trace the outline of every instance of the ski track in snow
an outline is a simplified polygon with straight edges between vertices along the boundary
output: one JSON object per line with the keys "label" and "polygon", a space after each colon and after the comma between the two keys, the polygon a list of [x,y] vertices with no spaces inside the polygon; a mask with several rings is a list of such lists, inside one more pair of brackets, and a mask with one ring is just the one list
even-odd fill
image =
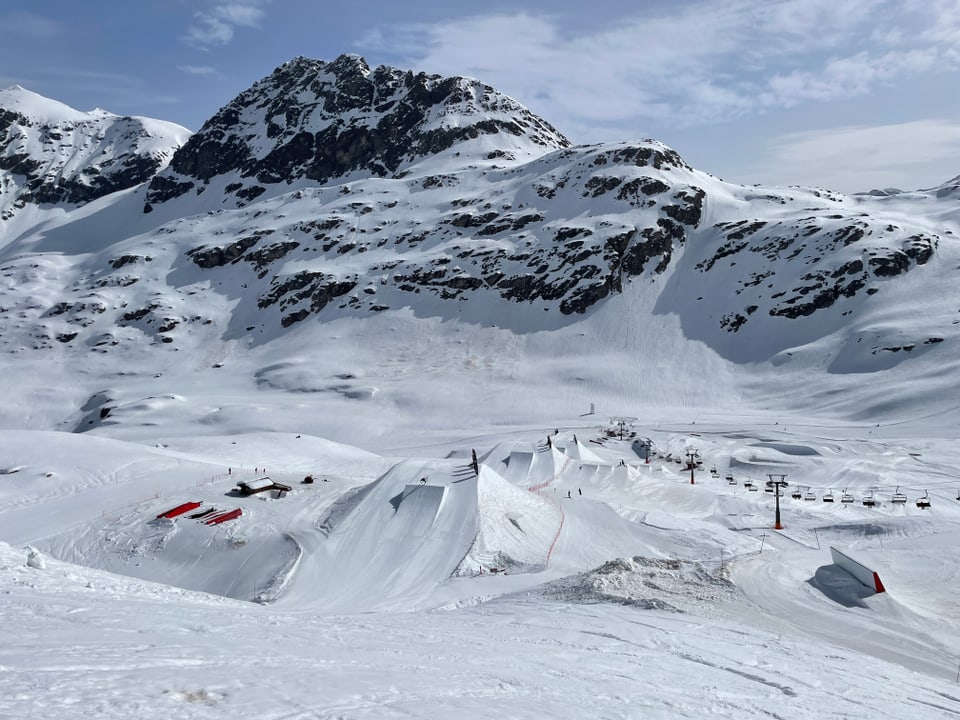
{"label": "ski track in snow", "polygon": [[[928,511],[912,506],[931,465],[947,471],[947,449],[930,440],[928,460],[885,467],[876,458],[905,455],[895,440],[866,444],[793,433],[789,442],[771,439],[777,432],[650,432],[657,455],[646,464],[623,442],[587,443],[599,427],[555,434],[549,450],[528,431],[490,438],[476,478],[465,447],[456,457],[392,460],[341,445],[281,434],[168,440],[162,449],[98,438],[92,448],[69,435],[2,432],[10,487],[0,497],[0,580],[7,640],[0,650],[0,716],[215,717],[237,712],[272,718],[482,717],[492,712],[517,717],[696,717],[715,715],[850,718],[881,712],[890,717],[951,717],[960,713],[954,656],[960,634],[952,592],[960,566],[954,551],[960,505],[943,488]],[[812,477],[847,476],[858,505],[781,499],[785,530],[771,531],[772,495],[748,492],[741,482],[785,466],[789,477],[807,478],[819,496],[830,489]],[[869,597],[831,567],[830,542],[881,569],[888,593]],[[259,476],[239,461],[254,456],[280,469],[270,476],[294,487],[285,499],[232,497],[228,490],[240,479]],[[192,498],[217,508],[244,507],[240,520],[211,528],[186,516],[157,522],[154,515]],[[858,502],[870,488],[889,488],[894,480],[912,493],[910,505],[865,508]],[[704,458],[695,486],[674,459],[693,446]],[[25,566],[27,542],[46,554],[45,570]],[[44,509],[60,497],[76,519]],[[111,512],[101,512],[104,486],[112,490]],[[233,452],[229,475],[216,455]],[[332,515],[338,500],[366,487]],[[316,476],[313,486],[300,483],[307,468]],[[735,487],[723,479],[728,470],[740,479]],[[70,470],[87,467],[78,482]]]}

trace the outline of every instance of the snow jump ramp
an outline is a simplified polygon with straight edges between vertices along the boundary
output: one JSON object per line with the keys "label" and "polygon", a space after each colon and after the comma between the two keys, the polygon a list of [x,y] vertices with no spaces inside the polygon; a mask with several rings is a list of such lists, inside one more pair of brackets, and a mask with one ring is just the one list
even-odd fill
{"label": "snow jump ramp", "polygon": [[530,450],[514,450],[510,453],[505,470],[501,473],[503,478],[515,485],[521,485],[525,483],[530,475],[535,456],[535,451],[531,448]]}
{"label": "snow jump ramp", "polygon": [[[372,485],[362,498],[325,538],[319,526],[311,535],[296,538],[305,549],[305,556],[279,605],[336,613],[376,610],[411,610],[422,606],[437,587],[451,576],[467,553],[476,537],[478,528],[477,477],[457,478],[458,464],[439,460],[431,463],[404,461],[395,466]],[[409,482],[421,477],[429,478],[424,484]]]}

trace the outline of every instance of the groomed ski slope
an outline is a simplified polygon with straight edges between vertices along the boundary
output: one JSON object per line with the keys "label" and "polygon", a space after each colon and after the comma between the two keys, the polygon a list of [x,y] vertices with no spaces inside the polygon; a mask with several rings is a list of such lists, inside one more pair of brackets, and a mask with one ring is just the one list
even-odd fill
{"label": "groomed ski slope", "polygon": [[[221,716],[226,712],[275,717],[483,717],[493,712],[516,717],[644,717],[761,716],[851,718],[877,713],[896,718],[952,717],[960,708],[953,648],[960,646],[953,593],[960,565],[952,550],[960,522],[960,506],[947,479],[934,480],[949,458],[949,445],[927,440],[922,458],[910,459],[911,440],[857,440],[858,431],[693,427],[650,428],[655,454],[649,464],[635,456],[629,440],[610,439],[584,420],[575,428],[502,433],[479,448],[479,474],[473,474],[468,446],[389,458],[309,437],[278,434],[169,440],[156,447],[72,435],[3,433],[4,487],[0,500],[0,576],[9,639],[0,650],[0,667],[10,691],[0,702],[0,713],[26,716],[39,706],[60,717],[118,717]],[[773,496],[743,486],[776,470],[817,492],[817,502],[781,498],[785,530],[771,531]],[[830,563],[830,543],[879,568],[889,592],[873,596]],[[156,515],[185,501],[244,508],[243,517],[212,529],[186,516],[157,522]],[[230,492],[238,479],[257,477],[266,474],[294,488],[284,497],[237,497]],[[857,504],[823,503],[825,477],[845,479]],[[694,484],[676,459],[695,447],[704,461]],[[895,482],[912,500],[901,507],[886,501]],[[920,483],[929,483],[932,508],[915,508]],[[39,549],[43,569],[26,566],[27,544]],[[883,501],[874,509],[858,502],[871,490]],[[309,470],[316,482],[299,482]]]}

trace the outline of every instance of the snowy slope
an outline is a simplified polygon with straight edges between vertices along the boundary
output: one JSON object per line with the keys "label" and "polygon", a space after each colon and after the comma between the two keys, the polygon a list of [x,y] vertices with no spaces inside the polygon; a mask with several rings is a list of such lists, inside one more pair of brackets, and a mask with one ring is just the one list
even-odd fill
{"label": "snowy slope", "polygon": [[76,206],[144,183],[171,160],[177,148],[184,144],[191,133],[185,128],[168,122],[141,117],[118,116],[99,109],[88,112],[80,112],[18,86],[0,90],[0,170],[3,174],[0,184],[0,229],[5,243],[37,224],[45,214],[40,210],[55,205]]}
{"label": "snowy slope", "polygon": [[[693,168],[656,140],[573,148],[545,122],[477,80],[417,75],[344,56],[330,63],[297,58],[238,96],[170,158],[187,134],[151,121],[77,112],[17,88],[0,94],[8,134],[0,174],[7,212],[0,226],[0,352],[6,395],[0,411],[1,716],[112,717],[622,717],[941,718],[960,714],[955,587],[960,573],[960,458],[956,450],[956,180],[923,191],[844,196],[823,189],[742,187]],[[831,545],[878,571],[888,592],[875,595],[832,561]],[[787,478],[778,531],[769,476]],[[235,489],[244,480],[278,485],[248,497]],[[343,150],[337,165],[316,150],[317,141]],[[117,166],[148,169],[100,182]]]}
{"label": "snowy slope", "polygon": [[[244,583],[264,587],[276,570],[273,561],[245,552],[268,529],[292,529],[303,552],[286,582],[275,582],[257,606],[143,581],[181,582],[210,573],[200,552],[188,563],[182,549],[141,543],[133,580],[52,559],[48,553],[63,553],[65,519],[47,511],[48,501],[26,508],[9,492],[0,506],[0,520],[31,517],[33,550],[0,542],[0,579],[8,631],[0,656],[11,692],[4,696],[3,712],[17,715],[41,704],[63,718],[96,711],[102,717],[188,712],[213,717],[231,711],[361,717],[512,714],[521,717],[581,717],[584,711],[627,717],[639,707],[664,717],[695,717],[707,712],[760,718],[773,706],[780,717],[858,717],[877,710],[896,718],[949,716],[958,706],[949,656],[960,634],[952,615],[951,581],[960,565],[950,548],[960,512],[949,495],[933,487],[931,509],[913,508],[916,481],[929,482],[928,468],[913,460],[848,481],[859,503],[828,506],[819,497],[816,503],[783,498],[785,531],[770,531],[771,496],[747,491],[741,482],[772,467],[800,478],[843,475],[843,467],[867,467],[878,452],[910,457],[898,443],[860,444],[838,427],[809,437],[794,431],[789,445],[748,431],[653,432],[655,456],[649,465],[630,454],[630,445],[587,428],[555,435],[552,451],[539,439],[525,444],[537,460],[507,483],[493,467],[524,456],[522,437],[506,432],[484,454],[478,479],[462,460],[404,460],[368,484],[338,473],[362,464],[371,478],[379,471],[362,453],[296,436],[189,439],[150,449],[105,440],[87,460],[90,481],[59,482],[57,467],[74,465],[83,436],[43,437],[44,456],[15,441],[3,455],[23,464],[3,469],[24,488],[51,482],[90,531],[78,537],[97,537],[101,554],[121,542],[115,521],[138,518],[145,538],[154,530],[153,514],[185,498],[223,499],[225,477],[197,485],[206,469],[190,448],[242,461],[302,458],[270,474],[291,481],[316,453],[316,482],[280,499],[254,500],[216,550],[221,566],[245,558]],[[98,516],[96,466],[115,469],[110,487],[161,487],[166,495]],[[889,593],[873,596],[829,562],[828,542],[879,568]],[[695,486],[668,455],[693,445],[723,472],[733,467],[738,486],[700,470]],[[860,498],[894,480],[909,482],[910,505],[863,508]],[[439,572],[469,545],[476,538],[459,572],[424,583],[424,571]],[[596,447],[597,462],[584,465],[564,450],[581,443]],[[180,534],[216,531],[180,517]],[[183,557],[178,579],[164,554]],[[176,473],[158,459],[178,458]]]}

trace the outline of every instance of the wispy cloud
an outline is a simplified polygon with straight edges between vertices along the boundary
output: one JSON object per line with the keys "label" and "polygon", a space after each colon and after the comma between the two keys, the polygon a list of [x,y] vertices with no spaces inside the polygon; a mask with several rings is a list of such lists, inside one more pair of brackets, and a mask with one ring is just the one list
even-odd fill
{"label": "wispy cloud", "polygon": [[196,12],[194,16],[194,22],[187,29],[183,40],[200,49],[208,49],[212,47],[225,45],[231,42],[237,27],[257,28],[266,14],[259,3],[248,0],[246,2],[224,3],[214,5],[210,9]]}
{"label": "wispy cloud", "polygon": [[200,76],[210,76],[218,74],[218,70],[216,68],[209,66],[181,65],[177,68],[182,72],[186,74]]}
{"label": "wispy cloud", "polygon": [[[879,187],[897,187],[910,190],[917,189],[913,184],[919,169],[926,178],[928,186],[936,185],[957,174],[957,167],[953,161],[960,153],[960,122],[938,119],[929,119],[909,122],[874,126],[849,126],[785,134],[771,140],[764,152],[764,161],[744,171],[745,175],[762,182],[785,184],[801,183],[821,185],[847,191],[864,191]],[[864,188],[863,183],[868,175],[872,185]]]}
{"label": "wispy cloud", "polygon": [[46,16],[28,12],[14,12],[0,16],[0,32],[41,40],[48,40],[62,35],[65,29],[62,23],[55,19]]}
{"label": "wispy cloud", "polygon": [[560,125],[581,126],[595,122],[631,122],[636,126],[694,126],[739,118],[806,102],[819,102],[869,93],[889,84],[930,72],[960,66],[960,11],[955,0],[912,3],[899,0],[859,0],[855,3],[832,0],[702,0],[696,3],[677,3],[620,17],[605,28],[582,28],[563,15],[516,13],[479,15],[427,24],[372,28],[361,43],[406,65],[446,74],[457,72],[481,78],[514,96]]}

